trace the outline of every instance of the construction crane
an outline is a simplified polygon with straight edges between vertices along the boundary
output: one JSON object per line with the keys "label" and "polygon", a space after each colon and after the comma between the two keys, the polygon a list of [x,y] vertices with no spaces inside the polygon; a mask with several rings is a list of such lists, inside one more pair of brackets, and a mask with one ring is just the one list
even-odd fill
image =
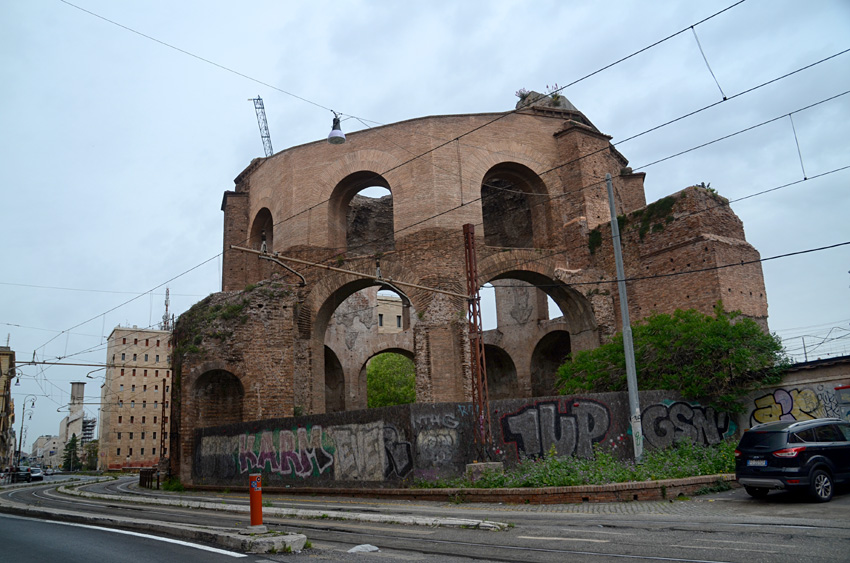
{"label": "construction crane", "polygon": [[254,104],[256,115],[266,157],[273,155],[273,150],[262,98],[258,95],[256,98],[250,99]]}

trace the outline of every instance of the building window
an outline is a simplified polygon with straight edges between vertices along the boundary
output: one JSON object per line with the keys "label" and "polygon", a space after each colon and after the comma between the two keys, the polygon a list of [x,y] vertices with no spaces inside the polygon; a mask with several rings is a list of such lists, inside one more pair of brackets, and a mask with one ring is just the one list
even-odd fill
{"label": "building window", "polygon": [[115,358],[115,354],[113,354],[112,357],[112,361],[114,364]]}
{"label": "building window", "polygon": [[147,417],[143,416],[142,417],[142,421],[141,421],[143,425],[145,422],[145,418]]}
{"label": "building window", "polygon": [[138,339],[134,339],[134,345],[138,345]]}
{"label": "building window", "polygon": [[140,452],[140,456],[141,454],[143,457],[144,453],[144,448],[141,448]]}
{"label": "building window", "polygon": [[160,341],[158,338],[156,341],[156,346],[159,347],[160,345]]}
{"label": "building window", "polygon": [[154,388],[155,391],[159,390],[158,389],[158,385],[155,385]]}
{"label": "building window", "polygon": [[130,419],[130,420],[131,425],[134,421],[134,416],[131,416]]}
{"label": "building window", "polygon": [[117,434],[117,439],[120,440],[122,436],[122,434],[123,433],[119,432]]}
{"label": "building window", "polygon": [[154,401],[154,405],[153,408],[156,409],[158,408],[158,401]]}
{"label": "building window", "polygon": [[152,455],[156,455],[156,448],[154,448],[156,447],[152,448]]}
{"label": "building window", "polygon": [[131,385],[131,392],[135,392],[135,387],[136,387],[135,385]]}
{"label": "building window", "polygon": [[126,337],[124,338],[122,338],[122,344],[126,344]]}
{"label": "building window", "polygon": [[131,408],[134,408],[135,404],[135,401],[133,400],[131,400]]}
{"label": "building window", "polygon": [[118,418],[118,422],[119,424],[122,423],[123,416],[119,416]]}
{"label": "building window", "polygon": [[133,451],[131,446],[131,448],[129,448],[128,456],[132,456]]}
{"label": "building window", "polygon": [[121,359],[123,362],[126,358],[126,355],[127,354],[123,353],[121,355]]}
{"label": "building window", "polygon": [[122,384],[120,384],[119,388],[120,389],[118,390],[123,392],[124,388],[124,385]]}
{"label": "building window", "polygon": [[379,314],[378,317],[378,323],[380,327],[383,327],[383,314]]}
{"label": "building window", "polygon": [[[163,435],[163,439],[168,439],[168,432],[164,432]],[[167,420],[166,421],[167,423]]]}
{"label": "building window", "polygon": [[[164,418],[164,423],[168,423],[168,418],[166,415]],[[164,436],[164,438],[168,439],[167,438],[167,431]]]}
{"label": "building window", "polygon": [[146,408],[146,400],[143,400],[143,408]]}
{"label": "building window", "polygon": [[156,423],[157,421],[157,416],[154,416],[153,422]]}
{"label": "building window", "polygon": [[145,432],[141,432],[141,439],[144,440],[145,438]]}
{"label": "building window", "polygon": [[146,361],[148,361],[148,356],[150,355],[146,354],[144,356],[144,361],[148,362]]}
{"label": "building window", "polygon": [[135,376],[136,374],[136,369],[133,369],[132,372],[132,376]]}
{"label": "building window", "polygon": [[120,375],[123,376],[124,374],[124,369],[123,367],[120,371]]}
{"label": "building window", "polygon": [[144,377],[147,377],[147,369],[145,369],[143,373]]}
{"label": "building window", "polygon": [[148,347],[149,345],[149,339],[145,339],[145,346]]}
{"label": "building window", "polygon": [[118,404],[119,408],[122,408],[123,406],[123,400],[119,400]]}
{"label": "building window", "polygon": [[133,354],[133,360],[134,362],[137,361],[137,354]]}
{"label": "building window", "polygon": [[155,361],[158,362],[160,361],[160,356],[157,354],[155,357]]}
{"label": "building window", "polygon": [[143,385],[143,391],[146,391],[147,386],[145,385]]}
{"label": "building window", "polygon": [[120,456],[121,452],[121,449],[119,448],[117,448],[116,452],[117,453],[115,454]]}
{"label": "building window", "polygon": [[133,432],[129,432],[129,439],[132,440],[133,438]]}
{"label": "building window", "polygon": [[402,317],[397,315],[396,318],[397,324],[397,328],[401,328],[402,326]]}
{"label": "building window", "polygon": [[168,392],[169,392],[169,390],[170,386],[166,386],[166,387],[165,391]]}
{"label": "building window", "polygon": [[152,438],[155,440],[156,438],[156,433],[154,430]]}

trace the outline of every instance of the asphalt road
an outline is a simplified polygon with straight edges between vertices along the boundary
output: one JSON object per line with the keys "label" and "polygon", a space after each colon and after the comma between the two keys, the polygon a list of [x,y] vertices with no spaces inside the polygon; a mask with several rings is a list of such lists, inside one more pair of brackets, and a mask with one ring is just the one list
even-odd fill
{"label": "asphalt road", "polygon": [[[741,489],[671,502],[591,503],[576,505],[486,505],[312,497],[265,494],[264,505],[279,508],[306,508],[321,511],[343,510],[353,514],[407,514],[487,519],[509,523],[513,526],[502,532],[398,525],[324,519],[264,518],[270,529],[306,533],[314,547],[297,555],[251,556],[254,561],[287,560],[305,558],[332,561],[513,561],[553,562],[558,561],[705,561],[753,563],[764,561],[850,561],[850,493],[844,492],[825,505],[810,502],[807,498],[774,492],[765,499],[750,499]],[[47,485],[0,492],[0,498],[25,505],[162,522],[190,522],[207,526],[247,527],[248,513],[221,512],[173,506],[142,506],[124,502],[83,499],[62,494]],[[131,479],[87,486],[91,491],[162,496],[181,502],[197,497],[221,505],[247,504],[247,494],[182,494],[139,491]],[[345,551],[361,543],[378,546],[382,552],[349,554]],[[155,560],[174,560],[169,556]]]}

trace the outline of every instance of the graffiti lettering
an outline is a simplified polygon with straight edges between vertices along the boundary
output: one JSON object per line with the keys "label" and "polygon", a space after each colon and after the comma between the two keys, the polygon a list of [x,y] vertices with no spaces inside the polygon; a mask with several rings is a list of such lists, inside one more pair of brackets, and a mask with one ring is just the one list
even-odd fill
{"label": "graffiti lettering", "polygon": [[[794,421],[804,420],[829,416],[835,412],[833,408],[828,410],[821,397],[812,390],[805,388],[788,390],[784,389],[778,389],[771,393],[759,397],[754,400],[756,408],[751,414],[751,423],[755,424],[779,420]],[[825,404],[832,406],[835,400],[833,395],[831,402]]]}
{"label": "graffiti lettering", "polygon": [[576,401],[568,411],[560,412],[559,402],[546,402],[524,407],[515,413],[504,416],[501,420],[502,434],[504,443],[515,442],[517,450],[517,456],[536,457],[544,456],[553,446],[559,455],[576,455],[589,458],[592,454],[592,446],[603,439],[610,426],[610,413],[606,407],[593,401]]}
{"label": "graffiti lettering", "polygon": [[380,481],[383,477],[384,469],[386,465],[386,451],[383,434],[383,421],[366,424],[356,424],[332,427],[327,430],[336,445],[334,456],[335,471],[334,475],[336,480],[353,480]]}
{"label": "graffiti lettering", "polygon": [[450,413],[440,414],[434,413],[434,414],[417,415],[414,422],[417,427],[435,427],[456,428],[459,426],[459,422],[455,416]]}
{"label": "graffiti lettering", "polygon": [[413,466],[412,448],[410,443],[403,440],[401,434],[394,425],[388,424],[384,426],[384,445],[386,452],[386,462],[384,470],[384,477],[389,477],[394,473],[400,477],[404,477],[412,470]]}
{"label": "graffiti lettering", "polygon": [[676,402],[669,405],[661,404],[653,405],[644,410],[642,417],[642,428],[645,440],[651,445],[657,448],[665,448],[683,439],[689,439],[696,443],[708,445],[716,444],[722,441],[724,437],[734,433],[735,426],[726,413],[717,412],[711,407],[704,407],[681,402]]}
{"label": "graffiti lettering", "polygon": [[[238,457],[240,473],[244,473],[254,470],[267,471],[284,475],[295,474],[302,478],[315,474],[322,474],[333,462],[333,458],[324,449],[321,442],[323,429],[318,425],[312,427],[309,441],[306,428],[297,428],[297,444],[293,431],[283,430],[279,432],[277,449],[274,442],[274,433],[270,431],[263,432],[259,436],[247,434],[240,435],[238,445]],[[259,437],[259,447],[255,446]]]}
{"label": "graffiti lettering", "polygon": [[432,429],[430,430],[421,430],[416,437],[416,446],[419,459],[436,467],[452,460],[458,449],[458,434],[456,429]]}

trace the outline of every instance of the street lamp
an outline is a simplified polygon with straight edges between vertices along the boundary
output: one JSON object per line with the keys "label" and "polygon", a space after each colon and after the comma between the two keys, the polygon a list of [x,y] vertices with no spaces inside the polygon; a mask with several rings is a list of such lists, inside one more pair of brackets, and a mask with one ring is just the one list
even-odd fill
{"label": "street lamp", "polygon": [[341,129],[339,114],[333,111],[334,115],[332,126],[332,130],[329,135],[327,140],[331,144],[341,144],[345,143],[346,139],[344,134]]}
{"label": "street lamp", "polygon": [[23,429],[23,425],[27,410],[27,403],[31,398],[30,413],[30,420],[32,415],[32,407],[33,409],[37,398],[35,395],[27,395],[24,400],[23,405],[21,416],[21,428],[19,438],[18,450],[18,454],[15,466],[20,465],[20,461],[22,453]]}

